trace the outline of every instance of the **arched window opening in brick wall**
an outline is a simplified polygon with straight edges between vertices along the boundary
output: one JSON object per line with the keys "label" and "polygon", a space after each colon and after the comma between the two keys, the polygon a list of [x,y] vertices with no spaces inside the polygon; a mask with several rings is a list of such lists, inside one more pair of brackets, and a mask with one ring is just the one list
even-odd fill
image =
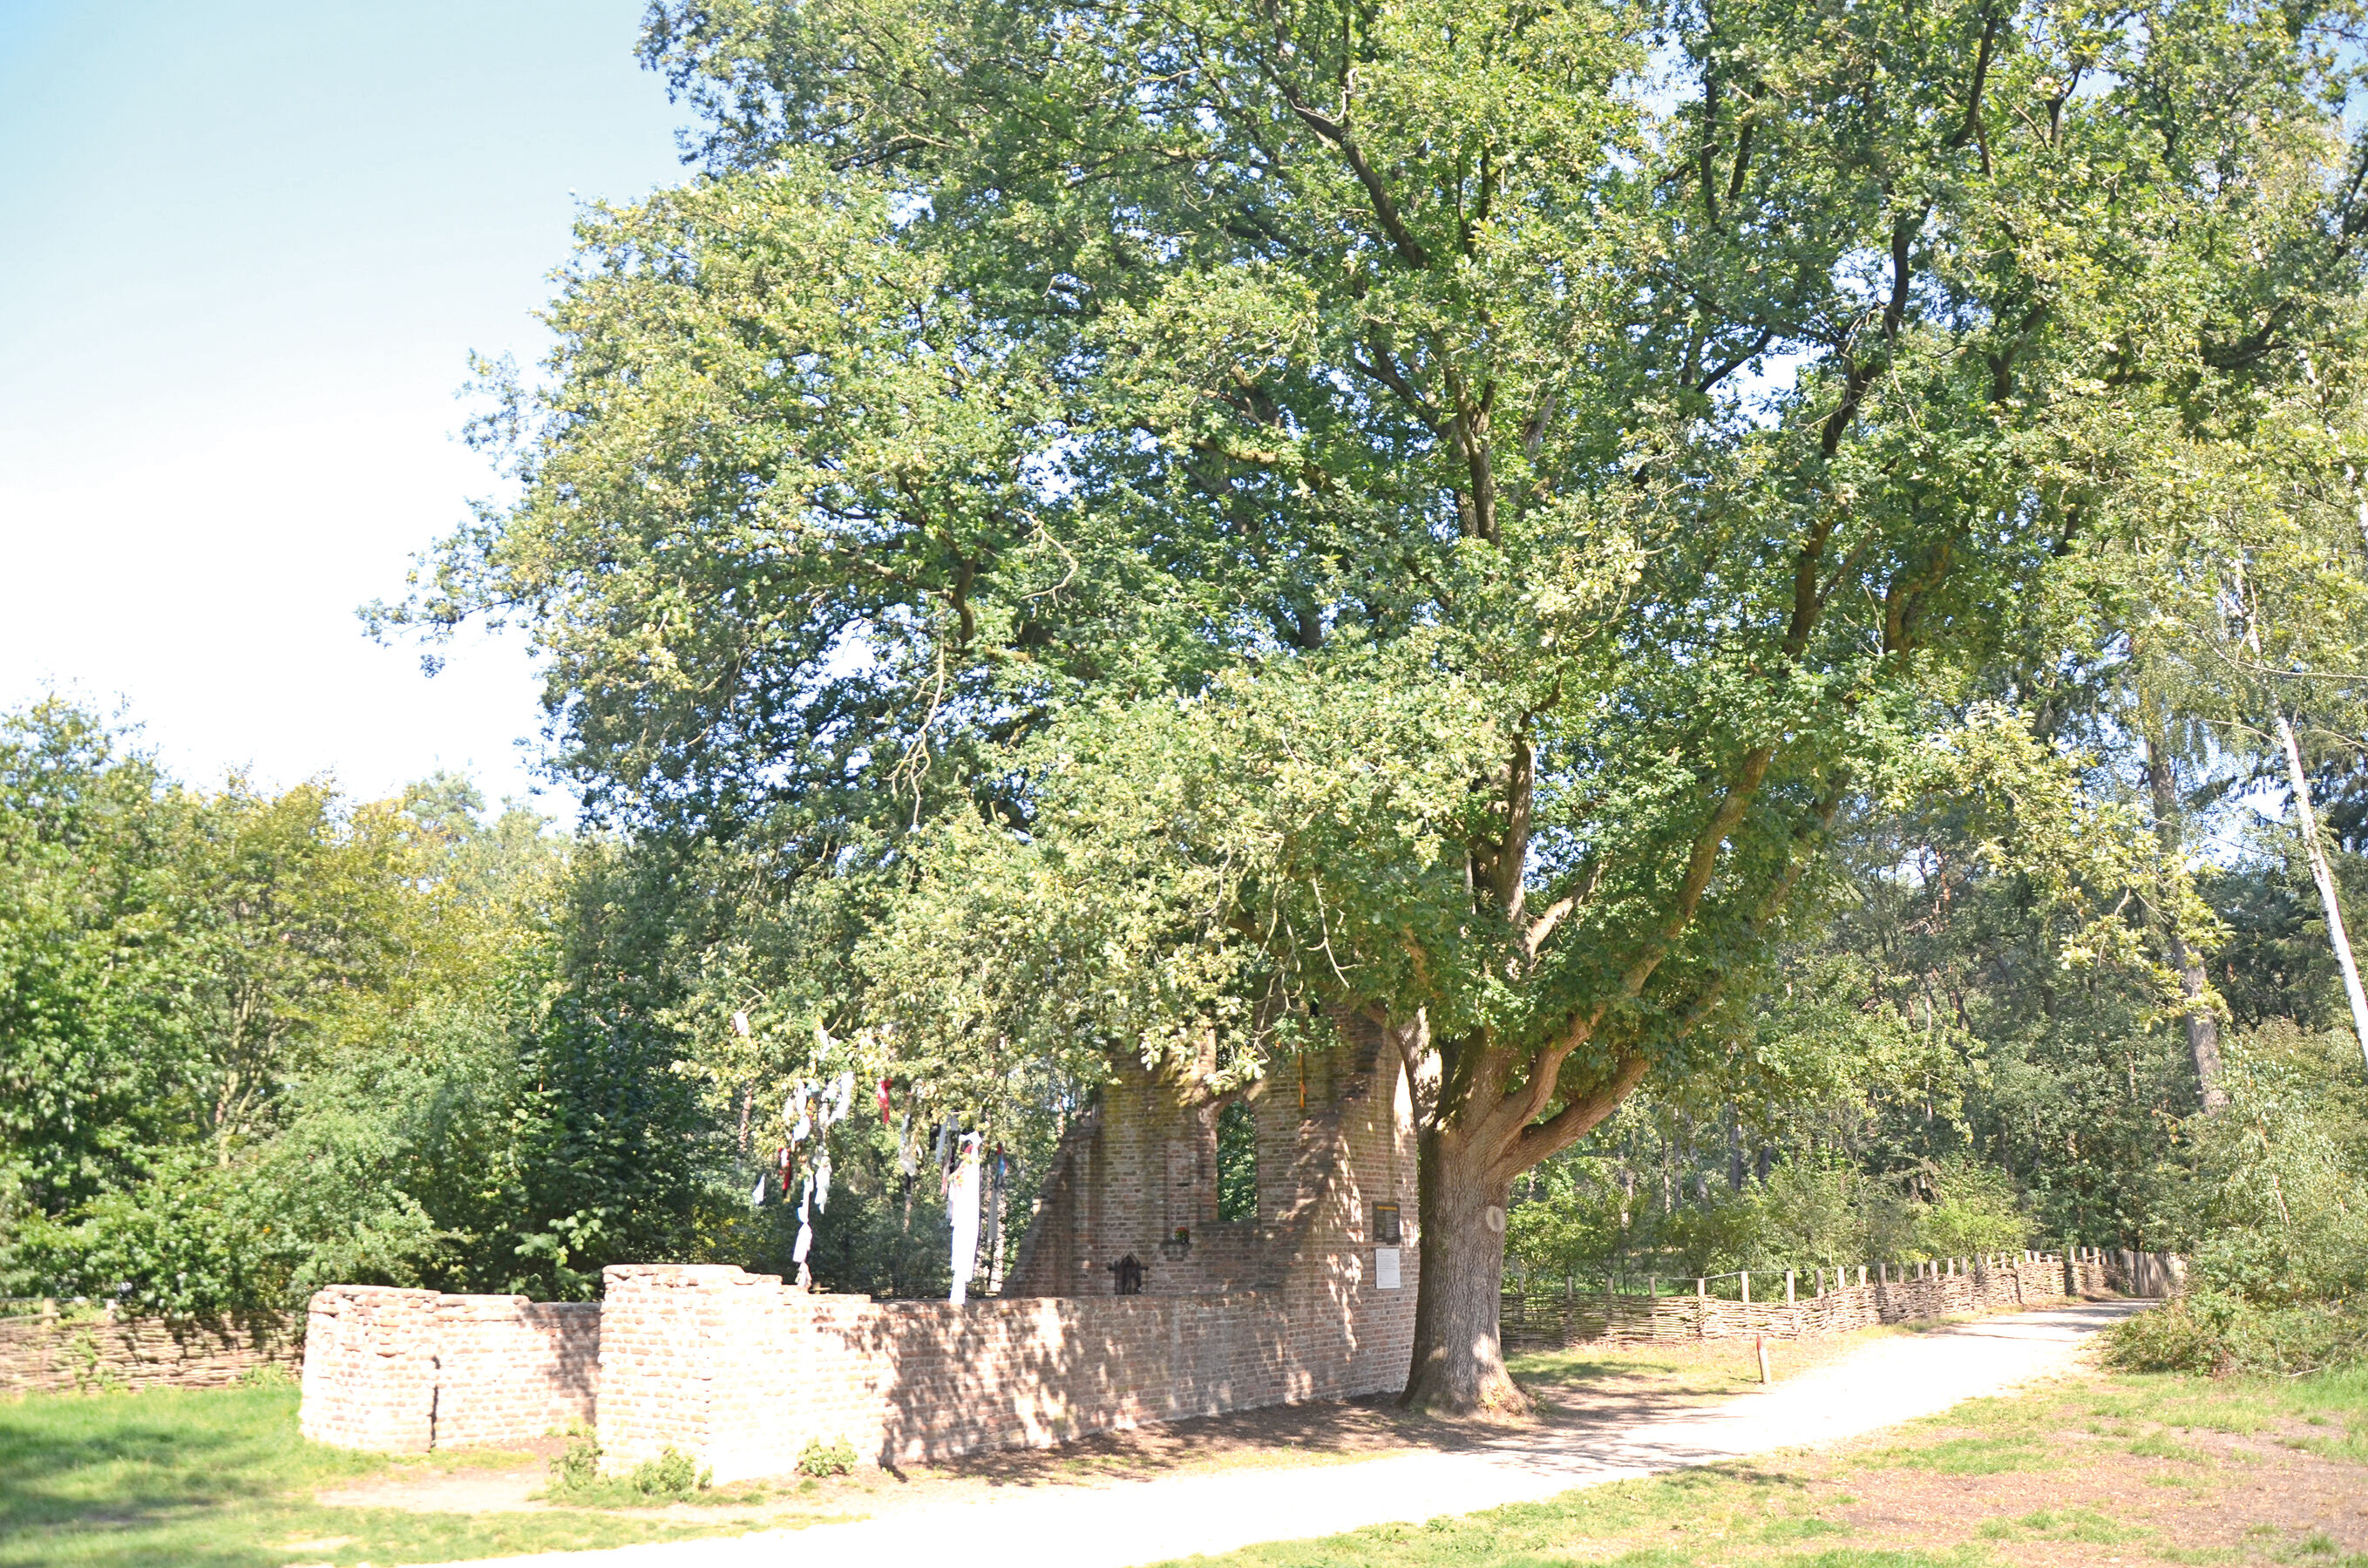
{"label": "arched window opening in brick wall", "polygon": [[1256,1123],[1248,1105],[1237,1099],[1224,1106],[1218,1116],[1217,1162],[1218,1219],[1222,1221],[1249,1221],[1258,1218]]}

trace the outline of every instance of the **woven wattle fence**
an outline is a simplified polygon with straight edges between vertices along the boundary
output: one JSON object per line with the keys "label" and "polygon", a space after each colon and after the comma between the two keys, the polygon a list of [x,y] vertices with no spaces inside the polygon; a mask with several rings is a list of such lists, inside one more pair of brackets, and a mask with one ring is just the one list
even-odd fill
{"label": "woven wattle fence", "polygon": [[1502,1300],[1503,1341],[1514,1348],[1554,1347],[1594,1341],[1643,1342],[1750,1337],[1807,1339],[1883,1324],[1926,1320],[2114,1293],[2146,1296],[2174,1295],[2183,1278],[2182,1261],[2169,1255],[2079,1248],[2069,1254],[2032,1251],[1910,1263],[1742,1273],[1702,1278],[1651,1279],[1643,1294],[1616,1290],[1508,1290]]}

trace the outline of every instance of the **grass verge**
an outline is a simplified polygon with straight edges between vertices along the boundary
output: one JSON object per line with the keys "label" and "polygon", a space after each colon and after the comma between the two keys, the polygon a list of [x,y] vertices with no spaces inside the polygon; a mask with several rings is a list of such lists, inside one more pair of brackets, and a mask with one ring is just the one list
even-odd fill
{"label": "grass verge", "polygon": [[541,1468],[533,1455],[470,1451],[403,1459],[353,1453],[306,1442],[296,1434],[297,1389],[283,1382],[224,1390],[79,1395],[31,1395],[0,1404],[0,1568],[127,1568],[169,1563],[188,1568],[287,1568],[287,1564],[437,1561],[675,1540],[750,1528],[725,1518],[710,1525],[566,1509],[475,1514],[318,1506],[313,1490],[403,1471]]}

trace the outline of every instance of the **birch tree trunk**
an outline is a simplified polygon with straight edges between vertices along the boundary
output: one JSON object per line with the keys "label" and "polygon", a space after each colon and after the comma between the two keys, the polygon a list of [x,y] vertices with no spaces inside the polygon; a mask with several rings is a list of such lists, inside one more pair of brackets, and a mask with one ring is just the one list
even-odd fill
{"label": "birch tree trunk", "polygon": [[[2274,704],[2275,725],[2294,803],[2296,825],[2321,903],[2330,944],[2342,978],[2356,1036],[2362,1050],[2364,1063],[2368,1063],[2368,993],[2364,993],[2341,911],[2338,888],[2320,836],[2307,776],[2294,727],[2282,704]],[[2260,615],[2248,590],[2240,576],[2237,585],[2238,602],[2243,611],[2246,644],[2258,662],[2262,656]],[[2363,504],[2362,528],[2368,531],[2368,504]]]}
{"label": "birch tree trunk", "polygon": [[2294,800],[2297,827],[2323,908],[2330,945],[2340,971],[2356,1035],[2362,1049],[2364,1063],[2368,1063],[2368,1003],[2342,915],[2337,885],[2325,851],[2310,794],[2308,778],[2291,722],[2282,710],[2275,719]]}

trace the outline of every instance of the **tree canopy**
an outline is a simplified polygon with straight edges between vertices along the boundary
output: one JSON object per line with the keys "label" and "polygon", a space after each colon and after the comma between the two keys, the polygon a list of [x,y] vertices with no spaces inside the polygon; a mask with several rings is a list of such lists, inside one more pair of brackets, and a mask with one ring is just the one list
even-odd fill
{"label": "tree canopy", "polygon": [[[2117,647],[2180,578],[2157,535],[2167,515],[2257,516],[2292,458],[2323,494],[2355,433],[2285,415],[2350,394],[2365,161],[2343,138],[2357,65],[2348,6],[1760,4],[1042,5],[1026,0],[658,0],[643,53],[703,115],[689,185],[587,215],[552,321],[561,344],[539,385],[498,369],[488,435],[514,457],[523,499],[452,540],[394,624],[519,615],[548,654],[563,764],[620,824],[749,845],[843,912],[784,956],[822,1015],[985,1051],[1149,1051],[1204,1085],[1291,1045],[1310,1017],[1363,1016],[1405,1051],[1425,1119],[1421,1304],[1411,1398],[1463,1405],[1515,1398],[1493,1351],[1498,1210],[1513,1177],[1594,1127],[1650,1074],[1683,1075],[1823,892],[1837,814],[1967,782],[1937,757],[2063,767],[1989,742],[1978,702],[2031,708],[2060,669]],[[2191,907],[2165,861],[2149,895],[2163,940]],[[2139,874],[2091,835],[2092,894]],[[2251,558],[2240,548],[2202,574],[2207,599]]]}

